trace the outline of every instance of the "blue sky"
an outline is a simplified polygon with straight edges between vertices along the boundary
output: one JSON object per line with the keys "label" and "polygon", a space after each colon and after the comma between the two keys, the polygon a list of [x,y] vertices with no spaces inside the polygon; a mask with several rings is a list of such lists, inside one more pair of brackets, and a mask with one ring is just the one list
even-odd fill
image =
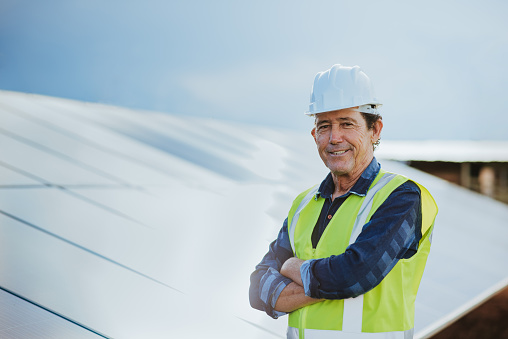
{"label": "blue sky", "polygon": [[508,36],[507,3],[502,1],[430,1],[414,3],[398,1],[167,1],[69,0],[25,1],[3,0],[0,4],[0,89],[34,93],[186,115],[217,118],[308,131],[313,121],[304,116],[314,75],[336,63],[361,66],[373,81],[378,95],[384,104],[382,111],[385,123],[383,139],[482,139],[507,140],[508,117],[502,108],[508,89]]}

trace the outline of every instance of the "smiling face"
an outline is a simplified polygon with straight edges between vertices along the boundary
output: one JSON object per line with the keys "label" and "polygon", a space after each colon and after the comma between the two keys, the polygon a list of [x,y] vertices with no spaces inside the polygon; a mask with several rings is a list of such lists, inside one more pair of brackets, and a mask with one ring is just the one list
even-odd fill
{"label": "smiling face", "polygon": [[370,163],[373,158],[373,145],[379,138],[382,127],[382,121],[378,120],[372,129],[368,130],[366,122],[361,113],[352,108],[316,114],[316,126],[311,132],[315,140],[320,157],[335,177],[359,177],[363,171]]}

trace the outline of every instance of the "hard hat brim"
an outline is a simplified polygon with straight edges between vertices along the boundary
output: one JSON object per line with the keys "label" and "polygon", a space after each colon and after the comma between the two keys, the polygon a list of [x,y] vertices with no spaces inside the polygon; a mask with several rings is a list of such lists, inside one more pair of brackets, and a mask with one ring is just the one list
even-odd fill
{"label": "hard hat brim", "polygon": [[354,107],[359,107],[355,110],[362,113],[373,114],[379,114],[378,109],[378,108],[382,106],[382,104],[378,103],[368,103],[370,104],[358,105],[360,106],[345,107],[341,107],[333,109],[329,109],[321,111],[312,112],[308,111],[304,112],[305,115],[310,116],[314,116],[317,114],[335,111]]}

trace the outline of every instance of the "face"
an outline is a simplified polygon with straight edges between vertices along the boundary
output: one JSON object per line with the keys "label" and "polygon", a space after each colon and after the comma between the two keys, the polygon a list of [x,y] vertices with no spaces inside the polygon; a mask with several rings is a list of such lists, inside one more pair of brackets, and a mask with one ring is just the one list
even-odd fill
{"label": "face", "polygon": [[355,176],[360,174],[369,164],[373,157],[373,145],[379,138],[382,127],[382,123],[380,120],[375,124],[373,129],[368,130],[365,120],[360,112],[355,111],[355,107],[340,110],[316,114],[316,126],[311,132],[314,138],[321,158],[334,176]]}

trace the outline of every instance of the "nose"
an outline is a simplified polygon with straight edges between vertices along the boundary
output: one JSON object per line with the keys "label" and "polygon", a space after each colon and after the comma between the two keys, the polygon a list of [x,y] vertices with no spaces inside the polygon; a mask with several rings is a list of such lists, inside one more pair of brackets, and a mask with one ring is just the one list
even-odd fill
{"label": "nose", "polygon": [[339,125],[332,125],[331,131],[330,132],[330,136],[329,143],[332,144],[338,144],[342,142],[343,141],[343,137],[342,132]]}

